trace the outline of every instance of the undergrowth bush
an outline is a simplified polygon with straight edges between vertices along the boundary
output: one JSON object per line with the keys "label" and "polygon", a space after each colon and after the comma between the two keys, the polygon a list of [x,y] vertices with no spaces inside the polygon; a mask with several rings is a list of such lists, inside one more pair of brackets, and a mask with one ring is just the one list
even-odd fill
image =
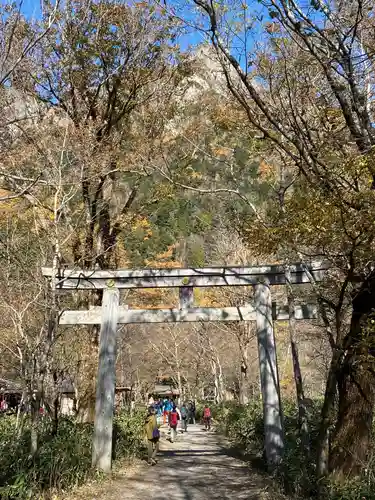
{"label": "undergrowth bush", "polygon": [[326,497],[330,500],[374,500],[375,496],[374,485],[375,485],[374,478],[371,479],[363,477],[365,478],[359,478],[355,480],[349,481],[342,484],[338,483],[333,483],[327,486],[327,492]]}
{"label": "undergrowth bush", "polygon": [[114,458],[120,458],[125,457],[129,458],[134,457],[138,457],[142,455],[145,446],[144,441],[144,421],[145,415],[143,411],[139,411],[130,416],[129,412],[122,412],[116,415],[114,422],[114,437],[115,441],[114,452]]}
{"label": "undergrowth bush", "polygon": [[[295,498],[310,497],[325,500],[375,500],[375,464],[369,464],[365,476],[355,480],[342,483],[329,483],[321,485],[318,493],[315,465],[317,437],[321,406],[321,401],[315,401],[309,410],[309,423],[311,439],[310,452],[303,447],[298,430],[298,410],[294,402],[287,401],[283,403],[285,438],[285,451],[283,464],[277,473],[276,477],[288,492]],[[216,429],[221,433],[227,436],[234,445],[246,455],[249,460],[253,460],[257,465],[261,464],[265,472],[263,411],[261,400],[256,400],[243,407],[233,402],[222,405],[211,405],[212,415],[216,423]]]}
{"label": "undergrowth bush", "polygon": [[[80,424],[69,418],[60,419],[57,435],[52,437],[50,422],[46,420],[42,421],[39,428],[39,448],[36,456],[30,457],[30,429],[27,422],[19,438],[17,436],[15,417],[1,417],[0,422],[0,499],[46,499],[51,498],[53,492],[68,490],[80,484],[97,473],[91,467],[91,451],[93,427],[91,424]],[[115,443],[114,450],[116,458],[131,457],[139,455],[142,451],[143,425],[143,415],[137,414],[133,416],[126,414],[118,414],[115,419]]]}

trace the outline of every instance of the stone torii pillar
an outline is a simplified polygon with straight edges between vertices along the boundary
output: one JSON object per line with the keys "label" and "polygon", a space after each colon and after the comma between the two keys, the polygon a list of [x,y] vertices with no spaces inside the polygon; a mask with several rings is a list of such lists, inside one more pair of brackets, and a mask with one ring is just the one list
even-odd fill
{"label": "stone torii pillar", "polygon": [[271,469],[281,463],[283,457],[284,447],[284,436],[280,392],[279,380],[273,322],[271,293],[268,281],[264,280],[262,283],[258,283],[255,287],[254,302],[256,313],[256,326],[258,346],[261,389],[262,394],[264,422],[265,442],[265,451],[268,465]]}
{"label": "stone torii pillar", "polygon": [[119,291],[117,288],[108,288],[103,291],[102,310],[102,318],[100,331],[98,371],[97,380],[94,432],[93,438],[92,459],[92,466],[106,472],[110,472],[111,468],[112,458],[113,426],[113,419],[115,403],[116,356]]}

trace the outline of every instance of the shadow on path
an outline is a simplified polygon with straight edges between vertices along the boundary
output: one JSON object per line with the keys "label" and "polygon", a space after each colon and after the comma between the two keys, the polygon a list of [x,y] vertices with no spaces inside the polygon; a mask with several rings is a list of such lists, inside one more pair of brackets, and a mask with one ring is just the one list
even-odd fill
{"label": "shadow on path", "polygon": [[229,450],[218,443],[217,436],[213,433],[205,433],[199,425],[191,425],[186,433],[178,436],[178,440],[174,443],[167,442],[165,434],[161,440],[161,450],[158,457],[159,461],[157,465],[153,467],[146,465],[134,474],[111,484],[110,490],[107,495],[96,496],[97,500],[196,500],[211,500],[215,499],[228,500],[263,500],[268,499],[276,500],[282,497],[268,491],[263,478],[251,471],[247,463],[228,454]]}

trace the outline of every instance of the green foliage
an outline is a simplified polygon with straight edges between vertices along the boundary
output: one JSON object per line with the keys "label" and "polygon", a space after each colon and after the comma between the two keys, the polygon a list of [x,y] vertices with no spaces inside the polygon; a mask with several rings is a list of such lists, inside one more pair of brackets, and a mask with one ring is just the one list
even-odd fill
{"label": "green foliage", "polygon": [[[145,185],[134,206],[149,223],[150,236],[146,237],[146,229],[142,228],[124,233],[126,250],[133,265],[143,266],[145,260],[153,259],[159,254],[165,252],[170,245],[182,239],[187,239],[191,235],[202,236],[212,229],[214,222],[214,214],[220,212],[217,203],[209,203],[198,195],[172,188],[170,184],[161,180],[157,183]],[[189,249],[187,257],[190,265],[203,266],[205,259],[203,245],[194,244]]]}
{"label": "green foliage", "polygon": [[[29,452],[30,448],[30,429],[27,421],[19,438],[17,436],[15,417],[1,417],[0,422],[0,497],[4,499],[35,499],[47,497],[54,491],[66,491],[82,483],[97,473],[91,468],[91,445],[93,428],[91,424],[78,424],[73,419],[65,418],[60,421],[57,436],[51,436],[51,430],[49,421],[42,422],[39,429],[39,441],[40,445],[37,455],[32,458]],[[140,455],[142,451],[143,427],[143,415],[137,414],[133,416],[121,413],[115,418],[115,458],[132,457]]]}
{"label": "green foliage", "polygon": [[256,401],[252,401],[249,405],[243,406],[233,403],[215,406],[212,407],[212,415],[214,419],[218,421],[219,429],[237,446],[247,454],[257,454],[262,450],[263,444],[263,423],[261,402]]}
{"label": "green foliage", "polygon": [[203,241],[192,240],[194,241],[188,241],[186,252],[186,256],[187,260],[191,266],[198,267],[204,267],[205,263],[205,251]]}
{"label": "green foliage", "polygon": [[[298,429],[298,412],[295,402],[285,401],[283,405],[286,447],[283,465],[277,473],[277,478],[282,485],[286,487],[288,492],[301,498],[307,497],[318,498],[326,500],[375,500],[375,463],[370,463],[366,470],[366,476],[350,481],[340,482],[328,481],[325,485],[321,484],[318,492],[315,468],[316,446],[320,417],[321,401],[315,401],[309,413],[309,421],[311,440],[311,449],[309,454],[302,444]],[[264,437],[262,402],[254,401],[245,406],[241,406],[236,403],[228,403],[224,405],[211,406],[212,414],[217,424],[218,431],[226,435],[236,448],[243,451],[248,458],[256,457],[264,459],[264,451],[263,447]]]}
{"label": "green foliage", "polygon": [[114,422],[115,446],[115,457],[136,457],[141,455],[143,451],[144,443],[143,437],[144,433],[143,427],[144,425],[144,414],[140,411],[135,413],[131,416],[128,412],[124,411],[116,415]]}
{"label": "green foliage", "polygon": [[375,479],[373,476],[368,478],[361,478],[345,482],[344,484],[336,483],[331,484],[327,490],[327,495],[330,500],[375,500],[375,493],[374,489]]}
{"label": "green foliage", "polygon": [[30,428],[26,425],[19,439],[15,438],[16,434],[15,420],[10,417],[1,418],[0,431],[1,440],[0,445],[0,493],[2,498],[17,498],[21,499],[32,498],[38,498],[47,490],[64,490],[72,486],[82,483],[90,474],[91,462],[91,445],[92,429],[90,425],[79,425],[68,419],[62,419],[56,437],[50,437],[48,425],[42,424],[39,435],[40,447],[37,454],[34,458],[30,456]]}

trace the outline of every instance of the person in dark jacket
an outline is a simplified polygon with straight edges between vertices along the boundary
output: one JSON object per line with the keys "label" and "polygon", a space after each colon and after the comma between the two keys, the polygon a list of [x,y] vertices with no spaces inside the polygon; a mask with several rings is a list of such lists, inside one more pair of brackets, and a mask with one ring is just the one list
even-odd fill
{"label": "person in dark jacket", "polygon": [[159,445],[160,433],[158,428],[156,416],[154,407],[150,406],[146,417],[144,426],[145,432],[147,438],[148,450],[148,465],[154,465],[157,463],[156,456],[159,450]]}
{"label": "person in dark jacket", "polygon": [[193,424],[195,424],[196,420],[196,408],[195,403],[194,401],[190,401],[189,406],[189,422]]}
{"label": "person in dark jacket", "polygon": [[182,430],[185,432],[187,432],[188,414],[188,409],[184,402],[180,409],[181,418],[181,422]]}

